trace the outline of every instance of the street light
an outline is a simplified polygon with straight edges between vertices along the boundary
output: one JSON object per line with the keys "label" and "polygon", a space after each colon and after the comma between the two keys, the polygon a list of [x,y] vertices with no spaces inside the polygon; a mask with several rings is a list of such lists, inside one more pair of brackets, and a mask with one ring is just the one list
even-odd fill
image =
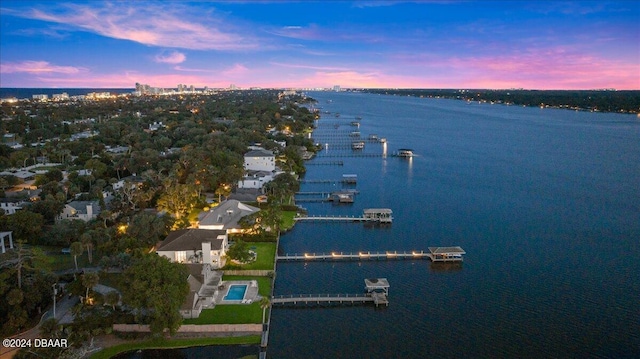
{"label": "street light", "polygon": [[56,284],[58,283],[55,283],[51,286],[53,286],[53,317],[55,320],[56,316],[56,301],[57,291]]}

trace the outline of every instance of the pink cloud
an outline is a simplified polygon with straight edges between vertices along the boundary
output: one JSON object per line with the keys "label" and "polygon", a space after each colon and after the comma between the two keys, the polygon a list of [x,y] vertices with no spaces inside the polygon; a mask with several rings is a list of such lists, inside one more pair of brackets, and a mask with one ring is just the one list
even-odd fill
{"label": "pink cloud", "polygon": [[18,73],[41,74],[51,74],[55,73],[62,74],[78,74],[82,72],[86,72],[87,68],[68,66],[61,66],[53,65],[45,61],[24,61],[20,62],[0,63],[0,73]]}
{"label": "pink cloud", "polygon": [[228,30],[232,26],[222,23],[221,19],[210,19],[202,15],[189,14],[187,9],[176,2],[164,3],[148,3],[132,2],[127,4],[97,6],[83,5],[69,5],[57,13],[38,10],[22,13],[15,15],[66,25],[113,38],[133,41],[147,45],[167,47],[206,50],[238,50],[252,48],[257,46],[254,40]]}
{"label": "pink cloud", "polygon": [[156,55],[154,60],[159,63],[178,64],[182,63],[186,60],[186,56],[182,53],[175,51],[172,52],[166,55],[165,53],[158,55]]}
{"label": "pink cloud", "polygon": [[520,53],[514,53],[501,56],[466,56],[442,58],[427,54],[397,56],[393,58],[401,67],[406,68],[430,80],[437,87],[462,88],[512,88],[510,87],[537,89],[592,89],[597,88],[640,89],[640,68],[636,63],[589,54],[581,53],[574,49],[565,47],[552,47],[550,48],[531,49]]}
{"label": "pink cloud", "polygon": [[241,64],[234,64],[233,66],[225,70],[221,71],[221,75],[226,77],[237,78],[246,75],[249,71],[249,69],[245,66]]}

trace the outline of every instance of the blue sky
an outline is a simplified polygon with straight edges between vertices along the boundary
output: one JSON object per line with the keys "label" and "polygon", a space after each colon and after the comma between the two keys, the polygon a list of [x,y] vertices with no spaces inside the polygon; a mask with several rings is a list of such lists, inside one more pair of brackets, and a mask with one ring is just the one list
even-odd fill
{"label": "blue sky", "polygon": [[0,87],[131,87],[137,82],[163,87],[176,87],[178,83],[197,86],[226,87],[232,84],[242,87],[327,87],[335,85],[347,87],[475,88],[589,89],[598,88],[640,89],[640,1],[359,1],[299,2],[277,1],[184,2],[180,1],[74,1],[4,1],[0,2]]}

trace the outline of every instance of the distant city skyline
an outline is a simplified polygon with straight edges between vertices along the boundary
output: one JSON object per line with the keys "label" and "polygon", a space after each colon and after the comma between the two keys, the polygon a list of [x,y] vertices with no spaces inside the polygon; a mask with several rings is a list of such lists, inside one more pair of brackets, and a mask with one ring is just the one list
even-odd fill
{"label": "distant city skyline", "polygon": [[640,1],[468,1],[464,0],[289,2],[285,1],[180,2],[170,1],[101,2],[5,1],[0,2],[0,87],[63,88],[132,88],[135,83],[174,89],[179,83],[202,88],[256,87],[275,88],[447,88],[601,89],[638,90],[640,84]]}

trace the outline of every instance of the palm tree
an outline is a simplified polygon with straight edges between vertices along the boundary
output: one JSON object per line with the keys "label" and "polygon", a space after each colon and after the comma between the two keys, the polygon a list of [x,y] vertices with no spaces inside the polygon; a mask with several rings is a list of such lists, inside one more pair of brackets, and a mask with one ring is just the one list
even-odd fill
{"label": "palm tree", "polygon": [[81,255],[83,252],[83,244],[80,242],[75,242],[70,245],[70,254],[74,256],[75,268],[77,273],[78,269],[77,256]]}
{"label": "palm tree", "polygon": [[93,288],[94,286],[98,284],[99,280],[99,277],[97,273],[85,273],[82,277],[82,283],[85,288],[86,288],[85,303],[86,301],[89,293],[89,289]]}
{"label": "palm tree", "polygon": [[86,247],[88,255],[88,259],[89,263],[92,263],[92,255],[93,241],[94,235],[93,231],[88,231],[81,235],[80,239],[82,244],[84,244]]}
{"label": "palm tree", "polygon": [[260,304],[260,306],[263,310],[262,322],[264,325],[265,321],[266,309],[270,306],[270,302],[269,298],[265,297],[262,297],[259,302]]}

